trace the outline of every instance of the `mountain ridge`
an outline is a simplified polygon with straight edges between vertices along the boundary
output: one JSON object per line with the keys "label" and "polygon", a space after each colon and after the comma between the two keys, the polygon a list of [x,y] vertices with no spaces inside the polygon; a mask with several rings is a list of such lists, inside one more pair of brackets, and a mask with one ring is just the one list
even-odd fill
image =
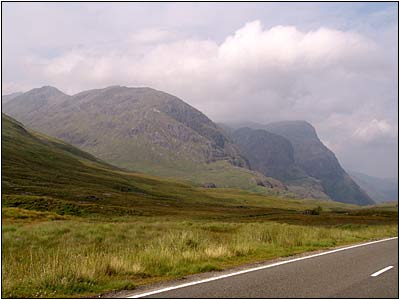
{"label": "mountain ridge", "polygon": [[[327,199],[356,204],[373,204],[372,200],[351,178],[340,165],[334,154],[319,139],[314,127],[306,121],[284,121],[261,125],[249,121],[250,126],[257,127],[235,132],[216,124],[200,111],[173,95],[147,87],[134,87],[113,86],[85,91],[69,96],[53,87],[45,86],[24,93],[4,104],[4,111],[31,128],[63,140],[113,165],[133,171],[159,176],[187,180],[198,185],[224,187],[232,187],[267,192],[272,189],[278,193],[290,192],[302,197],[309,197]],[[253,129],[262,130],[253,135]]]}
{"label": "mountain ridge", "polygon": [[[133,88],[114,86],[108,88],[86,91],[70,96],[63,94],[57,101],[53,101],[51,92],[46,93],[47,87],[41,89],[43,98],[38,108],[31,104],[21,110],[24,94],[4,106],[4,111],[31,128],[63,140],[88,152],[111,164],[133,171],[166,177],[185,179],[203,185],[211,183],[219,187],[235,187],[258,190],[273,187],[284,192],[285,186],[278,181],[248,169],[246,160],[242,158],[236,146],[225,133],[206,116],[180,99],[172,95],[149,88]],[[29,91],[26,102],[32,102]]]}

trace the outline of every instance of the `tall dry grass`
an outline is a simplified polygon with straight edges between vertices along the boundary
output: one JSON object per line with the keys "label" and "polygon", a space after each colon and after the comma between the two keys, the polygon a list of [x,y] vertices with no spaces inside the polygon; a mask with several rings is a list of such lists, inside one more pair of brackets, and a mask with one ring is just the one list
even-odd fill
{"label": "tall dry grass", "polygon": [[114,289],[132,288],[137,284],[156,279],[174,278],[194,273],[215,270],[241,263],[265,259],[343,244],[397,235],[397,226],[388,226],[349,225],[334,227],[316,227],[281,224],[269,222],[259,223],[226,223],[174,222],[170,221],[150,222],[133,221],[111,223],[66,220],[29,224],[3,225],[2,276],[2,297],[51,297],[88,295]]}

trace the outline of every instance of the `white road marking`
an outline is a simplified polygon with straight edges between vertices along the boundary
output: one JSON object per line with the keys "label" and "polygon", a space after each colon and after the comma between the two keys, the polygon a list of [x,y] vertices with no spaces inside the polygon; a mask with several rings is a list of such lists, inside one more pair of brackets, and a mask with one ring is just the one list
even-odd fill
{"label": "white road marking", "polygon": [[389,266],[387,267],[382,269],[372,274],[371,273],[371,277],[375,277],[378,276],[383,273],[393,268],[393,266]]}
{"label": "white road marking", "polygon": [[282,261],[267,265],[253,268],[240,271],[219,276],[217,276],[197,281],[187,283],[175,286],[168,287],[138,294],[127,297],[128,298],[139,298],[168,291],[182,288],[190,286],[208,282],[217,280],[229,277],[251,272],[269,268],[298,261],[325,255],[334,253],[346,250],[355,248],[369,245],[381,242],[389,241],[390,240],[396,239],[399,237],[391,237],[393,238],[388,238],[380,240],[349,246],[311,255],[297,258],[289,260]]}

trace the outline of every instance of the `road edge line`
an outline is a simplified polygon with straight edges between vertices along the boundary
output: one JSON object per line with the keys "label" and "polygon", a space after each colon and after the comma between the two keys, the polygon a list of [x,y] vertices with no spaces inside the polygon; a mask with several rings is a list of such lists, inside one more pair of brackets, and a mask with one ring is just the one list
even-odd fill
{"label": "road edge line", "polygon": [[392,237],[360,244],[353,245],[327,251],[297,258],[278,262],[253,268],[243,270],[231,273],[204,279],[174,286],[159,289],[130,296],[125,298],[138,298],[173,290],[199,284],[217,280],[226,278],[238,275],[256,271],[273,267],[294,262],[316,257],[334,253],[360,247],[391,240],[398,239],[398,235],[397,237]]}

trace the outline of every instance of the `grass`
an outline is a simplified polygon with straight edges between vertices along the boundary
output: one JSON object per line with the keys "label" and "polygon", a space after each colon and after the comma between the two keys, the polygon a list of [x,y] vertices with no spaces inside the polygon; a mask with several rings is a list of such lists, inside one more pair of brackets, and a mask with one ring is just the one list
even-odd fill
{"label": "grass", "polygon": [[[328,201],[286,199],[285,195],[268,195],[232,189],[203,189],[180,182],[123,171],[98,160],[94,157],[69,145],[26,129],[19,123],[3,115],[2,156],[2,298],[39,297],[68,297],[91,296],[113,290],[132,289],[136,286],[161,280],[178,278],[195,273],[222,269],[232,266],[345,244],[397,235],[398,204],[362,208],[358,206]],[[319,215],[308,215],[303,212],[319,206],[323,209]]]}
{"label": "grass", "polygon": [[[184,220],[180,221],[147,217],[132,217],[127,220],[123,218],[110,222],[105,220],[89,220],[77,217],[67,220],[48,221],[54,217],[33,213],[37,217],[24,222],[14,222],[19,218],[16,209],[5,208],[3,212],[3,225],[2,280],[3,285],[2,296],[7,298],[34,297],[64,297],[89,296],[110,290],[131,289],[135,286],[160,280],[179,278],[189,274],[217,270],[236,265],[345,244],[397,235],[397,227],[393,225],[378,225],[353,224],[330,226],[304,226],[262,221],[252,222],[206,222],[195,220]],[[21,216],[25,216],[28,212],[21,210]]]}

